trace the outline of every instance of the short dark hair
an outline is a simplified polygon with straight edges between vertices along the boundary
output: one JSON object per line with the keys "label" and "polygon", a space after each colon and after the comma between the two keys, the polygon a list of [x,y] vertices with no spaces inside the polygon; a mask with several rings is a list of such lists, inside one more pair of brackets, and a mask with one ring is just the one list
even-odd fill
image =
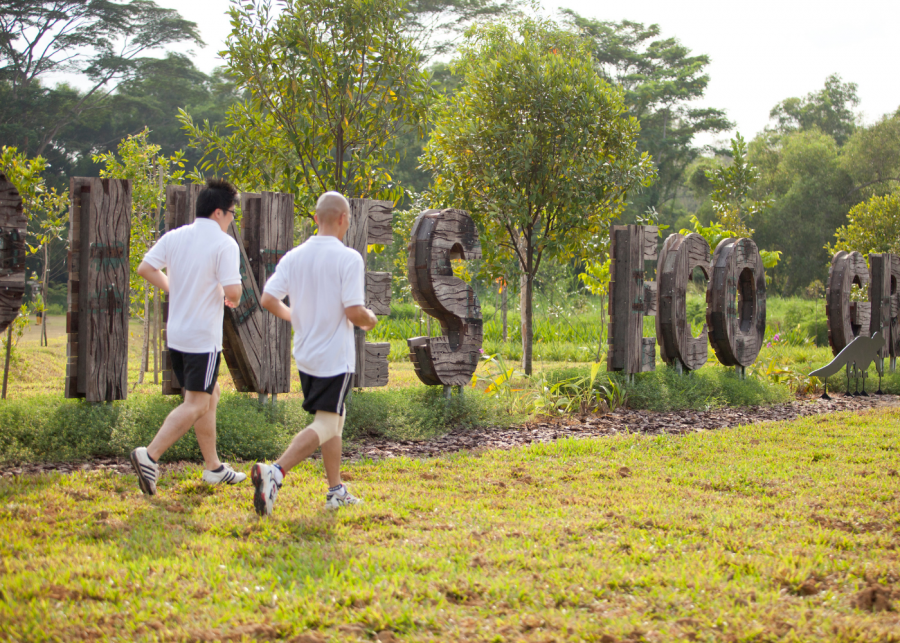
{"label": "short dark hair", "polygon": [[195,214],[197,218],[209,218],[216,209],[229,210],[238,200],[238,193],[235,187],[230,183],[222,179],[209,177],[206,182],[206,186],[198,195],[196,203]]}

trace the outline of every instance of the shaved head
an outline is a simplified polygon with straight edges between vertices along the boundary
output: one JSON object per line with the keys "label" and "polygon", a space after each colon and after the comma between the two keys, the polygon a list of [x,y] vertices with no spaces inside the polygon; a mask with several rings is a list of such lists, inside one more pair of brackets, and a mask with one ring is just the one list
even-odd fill
{"label": "shaved head", "polygon": [[349,217],[350,208],[349,203],[345,197],[338,192],[330,191],[321,195],[318,200],[316,206],[315,213],[320,224],[328,226],[338,222],[341,214],[347,213]]}

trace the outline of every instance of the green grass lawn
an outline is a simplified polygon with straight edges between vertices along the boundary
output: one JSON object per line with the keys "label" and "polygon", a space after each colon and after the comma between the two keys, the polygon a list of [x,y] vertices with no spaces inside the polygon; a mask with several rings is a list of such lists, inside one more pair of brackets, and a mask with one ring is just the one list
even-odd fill
{"label": "green grass lawn", "polygon": [[131,641],[292,640],[296,643],[364,640],[399,641],[900,641],[899,613],[880,609],[900,605],[899,409],[882,409],[857,415],[839,415],[675,437],[628,437],[560,442],[504,452],[477,452],[426,460],[401,459],[348,465],[346,478],[366,503],[331,515],[323,510],[324,471],[308,462],[289,474],[271,519],[260,520],[252,513],[251,486],[212,490],[200,484],[197,466],[166,470],[156,499],[143,500],[133,477],[100,472],[3,480],[0,489],[0,639],[16,641]]}

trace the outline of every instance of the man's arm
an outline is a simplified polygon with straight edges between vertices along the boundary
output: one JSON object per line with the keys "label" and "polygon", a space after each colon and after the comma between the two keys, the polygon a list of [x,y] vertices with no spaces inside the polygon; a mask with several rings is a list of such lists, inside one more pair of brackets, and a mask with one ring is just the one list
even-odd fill
{"label": "man's arm", "polygon": [[356,326],[365,331],[369,331],[373,329],[377,323],[377,318],[371,310],[362,305],[345,307],[345,313],[348,319]]}
{"label": "man's arm", "polygon": [[154,286],[167,293],[169,292],[169,282],[166,274],[144,261],[142,261],[137,268],[137,274]]}
{"label": "man's arm", "polygon": [[234,284],[227,286],[223,286],[226,302],[227,305],[232,308],[236,308],[240,303],[242,292],[242,284]]}
{"label": "man's arm", "polygon": [[283,303],[283,302],[272,295],[264,292],[261,297],[260,302],[261,306],[280,319],[291,322],[291,309]]}

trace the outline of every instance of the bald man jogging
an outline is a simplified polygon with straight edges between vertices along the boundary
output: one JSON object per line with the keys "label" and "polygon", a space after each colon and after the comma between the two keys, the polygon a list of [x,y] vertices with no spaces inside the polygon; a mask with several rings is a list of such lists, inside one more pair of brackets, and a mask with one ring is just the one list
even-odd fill
{"label": "bald man jogging", "polygon": [[238,306],[242,293],[239,250],[236,241],[225,232],[234,219],[237,191],[229,182],[210,178],[197,197],[195,222],[168,232],[147,252],[137,271],[140,276],[169,295],[169,313],[167,325],[167,343],[173,371],[184,391],[184,402],[170,413],[150,444],[133,450],[130,457],[144,495],[155,495],[159,469],[157,462],[164,452],[193,427],[205,464],[202,479],[209,484],[237,484],[247,477],[219,461],[216,446],[216,410],[220,392],[217,380],[221,353],[224,305]]}
{"label": "bald man jogging", "polygon": [[[378,323],[374,313],[365,307],[365,269],[362,256],[341,242],[350,225],[349,202],[337,192],[325,192],[316,204],[317,235],[286,254],[265,286],[260,304],[278,318],[291,322],[294,333],[293,353],[300,376],[304,396],[303,409],[316,415],[312,424],[298,434],[281,457],[272,465],[256,463],[251,470],[251,479],[254,485],[254,508],[261,517],[271,515],[276,496],[288,471],[320,447],[329,487],[326,496],[326,509],[333,509],[362,502],[349,493],[341,481],[340,470],[345,406],[356,361],[353,325],[369,331]],[[290,296],[291,308],[281,302],[286,296]]]}

